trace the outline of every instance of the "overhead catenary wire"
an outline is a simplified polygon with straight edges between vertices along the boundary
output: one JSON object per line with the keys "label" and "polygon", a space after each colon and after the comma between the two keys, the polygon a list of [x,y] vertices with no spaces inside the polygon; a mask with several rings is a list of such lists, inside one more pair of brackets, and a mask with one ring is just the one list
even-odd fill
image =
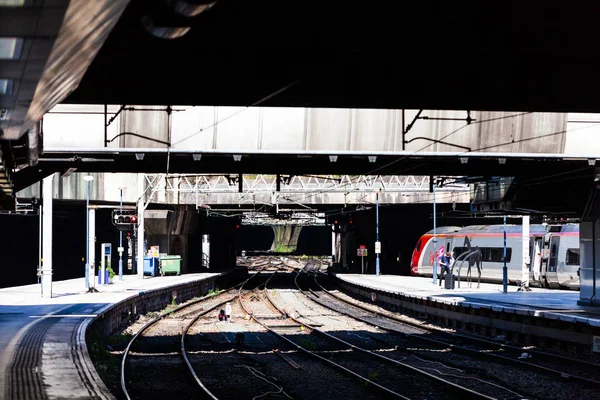
{"label": "overhead catenary wire", "polygon": [[192,138],[208,129],[215,127],[224,122],[230,119],[247,110],[251,107],[256,107],[274,97],[278,95],[299,83],[299,81],[295,81],[273,92],[253,103],[243,108],[224,118],[206,126],[193,133],[178,141],[171,144],[174,146],[179,144]]}
{"label": "overhead catenary wire", "polygon": [[[591,125],[570,129],[566,129],[530,138],[525,138],[483,147],[457,154],[457,157],[462,155],[466,156],[470,153],[524,142],[542,139],[566,133],[595,127],[595,125]],[[410,154],[403,156],[380,167],[374,169],[364,174],[363,176],[367,176],[382,169],[386,168],[407,158],[416,155],[420,152],[433,145],[435,143],[430,143]],[[512,115],[478,121],[471,124],[489,122],[497,120],[516,117],[531,114],[529,111],[525,113],[513,114]],[[301,202],[304,200],[329,191],[323,189],[306,195],[297,201]],[[418,166],[412,166],[398,171],[394,171],[393,175],[399,175],[418,167]],[[458,132],[470,124],[466,124],[454,130],[441,138],[444,139]],[[539,180],[553,176],[550,176],[535,178]],[[425,163],[420,165],[422,167],[431,163]],[[586,167],[581,170],[587,169]]]}

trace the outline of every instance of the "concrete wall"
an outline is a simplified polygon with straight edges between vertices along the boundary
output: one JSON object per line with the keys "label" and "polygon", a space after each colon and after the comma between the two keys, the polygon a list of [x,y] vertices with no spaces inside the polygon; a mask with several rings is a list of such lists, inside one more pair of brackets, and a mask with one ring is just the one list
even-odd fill
{"label": "concrete wall", "polygon": [[222,276],[214,275],[216,276],[201,278],[187,283],[174,285],[160,289],[145,292],[115,304],[102,311],[94,320],[93,326],[99,330],[103,335],[108,336],[124,325],[134,321],[138,316],[153,311],[157,311],[162,309],[171,303],[173,296],[176,296],[176,303],[182,303],[196,297],[201,297],[217,287],[224,288],[228,288],[245,277],[245,271],[237,269]]}
{"label": "concrete wall", "polygon": [[542,348],[551,348],[558,351],[569,351],[573,353],[591,353],[594,336],[600,335],[600,329],[580,322],[561,321],[517,312],[501,311],[496,311],[489,306],[475,304],[471,305],[452,305],[432,300],[424,296],[398,294],[357,285],[338,280],[342,291],[357,299],[394,312],[399,312],[422,320],[427,319],[438,325],[444,325],[450,328],[492,338],[502,335],[509,341],[528,346],[532,345]]}

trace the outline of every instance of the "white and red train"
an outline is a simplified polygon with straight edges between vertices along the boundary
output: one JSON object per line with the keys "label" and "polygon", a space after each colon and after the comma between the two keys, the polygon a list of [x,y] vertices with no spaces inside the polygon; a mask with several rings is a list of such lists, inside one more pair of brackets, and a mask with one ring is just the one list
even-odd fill
{"label": "white and red train", "polygon": [[[579,289],[579,224],[553,225],[531,225],[530,227],[530,278],[530,285],[543,287]],[[451,226],[436,228],[437,252],[450,250],[455,258],[454,275],[461,263],[459,255],[478,249],[478,260],[481,267],[481,282],[501,283],[503,278],[504,252],[503,225],[477,225],[460,228]],[[522,227],[518,225],[507,225],[507,252],[506,256],[509,282],[514,284],[522,279],[523,256]],[[411,275],[432,276],[432,266],[434,262],[433,230],[423,235],[416,244],[411,261]],[[461,269],[461,279],[465,276],[469,262],[464,262]],[[477,280],[478,272],[474,264],[471,268],[473,280]]]}

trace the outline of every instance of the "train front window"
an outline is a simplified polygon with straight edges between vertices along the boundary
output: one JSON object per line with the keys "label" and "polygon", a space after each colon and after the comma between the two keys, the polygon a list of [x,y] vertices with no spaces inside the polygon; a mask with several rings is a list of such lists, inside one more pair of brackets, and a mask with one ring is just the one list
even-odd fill
{"label": "train front window", "polygon": [[419,239],[416,245],[416,250],[418,253],[421,249],[421,245],[422,239]]}
{"label": "train front window", "polygon": [[567,249],[566,256],[566,264],[569,265],[579,265],[580,260],[579,262],[580,257],[579,250],[578,248],[569,248],[571,249]]}

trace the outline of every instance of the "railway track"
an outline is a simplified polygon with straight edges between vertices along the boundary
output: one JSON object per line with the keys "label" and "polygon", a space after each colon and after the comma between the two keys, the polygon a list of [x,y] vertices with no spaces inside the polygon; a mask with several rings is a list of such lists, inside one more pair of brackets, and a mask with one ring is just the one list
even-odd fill
{"label": "railway track", "polygon": [[[146,332],[166,317],[175,314],[185,316],[191,314],[195,315],[183,330],[180,339],[180,356],[188,371],[196,385],[195,389],[201,389],[209,398],[216,399],[218,398],[203,384],[189,359],[185,343],[186,336],[190,329],[200,318],[226,304],[235,300],[238,295],[237,289],[260,275],[258,274],[252,274],[247,280],[228,289],[215,294],[208,295],[191,302],[189,302],[174,309],[163,312],[143,325],[131,339],[124,350],[121,362],[120,384],[125,397],[129,400],[132,398],[129,392],[126,374],[127,366],[127,360],[134,344]],[[192,310],[199,305],[203,306],[198,310]],[[193,392],[194,388],[189,388],[189,392]],[[187,384],[183,379],[181,385]]]}
{"label": "railway track", "polygon": [[[600,387],[600,365],[590,362],[544,352],[539,350],[523,348],[463,334],[444,331],[429,326],[417,325],[406,320],[402,320],[393,313],[385,310],[376,310],[372,307],[367,307],[356,302],[351,301],[327,289],[318,282],[316,273],[313,280],[320,293],[313,292],[310,294],[317,297],[321,292],[324,296],[316,301],[328,308],[344,313],[356,315],[363,314],[359,317],[365,322],[386,329],[401,333],[406,329],[398,329],[397,326],[405,327],[409,326],[430,334],[426,337],[417,332],[408,335],[414,338],[428,343],[432,345],[444,346],[458,353],[492,360],[526,369],[538,371],[562,379],[571,380],[588,384],[595,388]],[[528,355],[523,357],[523,352]]]}
{"label": "railway track", "polygon": [[[372,387],[388,397],[392,396],[398,398],[426,398],[433,399],[437,398],[450,399],[490,399],[494,398],[438,377],[432,374],[397,360],[359,346],[337,337],[303,321],[291,317],[274,302],[270,295],[267,286],[266,282],[264,292],[265,298],[272,310],[276,311],[284,318],[307,328],[306,336],[311,337],[310,341],[300,338],[290,339],[289,331],[278,329],[277,325],[269,325],[259,317],[251,306],[244,304],[246,300],[240,297],[245,310],[253,319],[281,339],[291,344],[305,353],[349,374]],[[306,343],[324,349],[326,356],[322,356],[320,352],[306,348]],[[377,371],[377,378],[373,377],[373,371]],[[365,363],[365,354],[369,361]]]}
{"label": "railway track", "polygon": [[[441,354],[457,353],[463,356],[460,360],[481,358],[493,361],[480,363],[487,366],[500,363],[514,365],[513,356],[527,350],[535,359],[517,360],[522,369],[534,361],[540,363],[535,370],[565,380],[572,380],[573,369],[560,371],[550,360],[542,365],[542,352],[523,349],[454,333],[443,332],[432,327],[410,324],[394,314],[342,296],[321,285],[317,275],[300,274],[298,268],[289,268],[285,262],[258,263],[254,267],[257,272],[242,283],[216,295],[207,296],[163,313],[145,324],[128,343],[121,361],[121,387],[126,398],[161,398],[160,392],[152,389],[153,381],[142,388],[135,382],[141,375],[152,368],[159,370],[166,364],[170,374],[166,381],[178,383],[168,388],[174,395],[195,393],[194,397],[216,399],[220,396],[231,397],[231,392],[221,384],[223,374],[234,373],[238,379],[234,385],[239,388],[250,384],[253,391],[292,398],[313,398],[316,389],[302,389],[302,384],[315,385],[311,376],[338,377],[331,380],[330,392],[321,398],[358,398],[445,399],[492,399],[510,400],[525,398],[517,393],[523,385],[499,387],[493,375],[480,375],[469,368],[461,371],[453,360],[448,365]],[[327,332],[330,328],[327,317],[333,322],[336,317],[327,315],[319,308],[323,325],[282,309],[271,296],[280,297],[279,293],[269,293],[269,287],[273,282],[280,288],[291,288],[289,296],[308,304],[317,304],[344,316],[379,329],[357,327],[351,331],[344,328]],[[245,322],[239,317],[237,324],[216,324],[209,318],[202,318],[231,301],[237,315],[248,315]],[[287,271],[287,276],[308,277],[310,281],[294,288],[287,279],[281,286],[271,278],[285,275],[277,271]],[[236,329],[245,332],[253,341],[249,348],[232,344]],[[582,374],[575,379],[597,388],[595,376],[586,376]],[[393,344],[413,339],[428,344],[407,347]],[[154,328],[163,318],[170,327],[170,337],[163,337],[165,326]],[[152,343],[163,343],[174,341],[166,351],[157,350]],[[161,366],[150,365],[153,359],[165,359]],[[212,364],[211,376],[207,375],[205,360]],[[301,353],[317,361],[305,363]],[[229,339],[217,331],[224,329],[228,332]],[[590,363],[580,362],[580,368],[591,367]],[[335,396],[336,389],[350,394]],[[134,363],[128,362],[128,355],[135,356]],[[243,397],[250,394],[236,389]],[[250,320],[258,323],[253,329]],[[146,335],[141,344],[134,344]],[[228,368],[221,361],[229,360]],[[131,397],[128,386],[134,387]],[[191,379],[180,379],[187,374]],[[277,345],[277,340],[286,345]]]}

